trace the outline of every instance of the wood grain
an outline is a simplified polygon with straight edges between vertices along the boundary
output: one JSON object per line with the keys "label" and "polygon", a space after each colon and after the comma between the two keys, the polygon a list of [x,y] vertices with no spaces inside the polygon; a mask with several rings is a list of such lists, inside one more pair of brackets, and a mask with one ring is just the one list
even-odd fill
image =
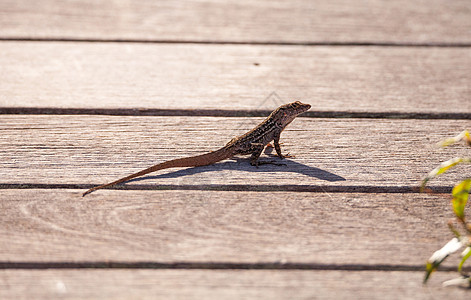
{"label": "wood grain", "polygon": [[51,270],[38,271],[8,270],[0,272],[0,298],[5,299],[50,299],[54,298],[67,299],[231,299],[347,299],[353,297],[361,299],[466,299],[469,295],[469,290],[454,288],[441,288],[441,281],[456,277],[456,273],[435,273],[427,287],[422,285],[423,272],[350,272],[328,271],[284,271],[280,272],[266,271],[202,271],[168,270]]}
{"label": "wood grain", "polygon": [[470,43],[471,10],[467,0],[448,1],[444,0],[396,1],[351,1],[347,0],[323,1],[252,1],[246,0],[235,3],[223,1],[208,0],[200,1],[140,1],[136,3],[130,0],[97,2],[90,0],[74,1],[44,0],[31,2],[26,0],[2,0],[0,4],[0,36],[4,38],[102,39],[180,41],[295,43]]}
{"label": "wood grain", "polygon": [[[264,187],[286,185],[353,187],[417,187],[422,178],[442,161],[458,156],[468,155],[469,151],[464,145],[442,149],[435,146],[437,142],[457,134],[471,124],[468,120],[401,120],[315,119],[299,117],[282,134],[282,151],[294,154],[296,158],[283,160],[286,166],[264,165],[258,168],[251,166],[243,155],[238,160],[229,160],[207,167],[162,170],[128,183],[134,186],[144,185],[148,188],[157,188],[161,185],[189,186],[254,185]],[[1,184],[99,184],[119,178],[166,160],[199,154],[218,149],[234,137],[244,133],[259,123],[262,118],[161,117],[66,116],[65,116],[3,115],[0,125],[0,154]],[[463,167],[442,176],[431,182],[432,186],[451,186],[462,177]],[[262,160],[277,159],[263,153]]]}
{"label": "wood grain", "polygon": [[[282,104],[295,100],[301,100],[313,105],[312,111],[336,111],[432,113],[470,113],[471,51],[467,48],[319,47],[232,45],[195,45],[110,43],[112,44],[84,43],[1,42],[0,47],[0,64],[2,68],[0,75],[0,107],[103,108],[145,108],[250,110],[259,109],[270,110]],[[279,97],[269,97],[275,91]]]}
{"label": "wood grain", "polygon": [[[228,1],[204,0],[172,1],[117,1],[0,0],[0,287],[0,299],[188,299],[307,299],[318,298],[399,299],[466,298],[470,293],[462,289],[442,289],[439,282],[456,277],[456,273],[437,272],[428,286],[422,286],[424,261],[452,237],[445,223],[453,216],[447,196],[410,193],[438,162],[457,156],[469,156],[469,149],[461,146],[440,150],[433,144],[470,127],[470,120],[454,120],[449,116],[470,116],[471,10],[468,0],[368,1]],[[90,116],[45,115],[49,111],[72,108],[84,112],[96,109],[148,109],[240,111],[269,110],[294,99],[313,104],[313,112],[361,112],[373,116],[393,114],[448,116],[449,120],[328,119],[299,118],[282,134],[283,150],[297,155],[283,166],[251,167],[245,159],[228,160],[208,167],[160,171],[120,187],[126,190],[102,190],[82,199],[85,187],[112,180],[166,160],[215,150],[260,122],[262,118]],[[448,189],[470,169],[459,168],[430,183],[435,189]],[[5,111],[25,113],[28,107],[43,115],[5,115]],[[457,254],[443,265],[449,271],[460,262]]]}
{"label": "wood grain", "polygon": [[[445,223],[453,216],[448,198],[418,194],[333,193],[250,192],[205,191],[104,191],[82,198],[79,190],[3,190],[0,196],[0,216],[2,223],[0,230],[0,262],[39,262],[47,264],[53,262],[82,262],[173,263],[177,262],[256,264],[290,263],[314,265],[316,269],[329,268],[333,266],[352,265],[362,269],[388,270],[403,266],[416,270],[437,250],[453,237]],[[448,266],[457,264],[460,259],[457,255],[447,261]]]}

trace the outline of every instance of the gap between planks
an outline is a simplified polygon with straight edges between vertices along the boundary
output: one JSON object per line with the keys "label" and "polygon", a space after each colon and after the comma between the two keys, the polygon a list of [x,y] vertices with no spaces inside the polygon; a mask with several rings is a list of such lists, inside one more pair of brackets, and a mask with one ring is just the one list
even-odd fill
{"label": "gap between planks", "polygon": [[[0,107],[0,114],[17,115],[96,115],[119,116],[188,116],[211,117],[266,117],[273,111],[267,110],[230,110],[208,109],[166,109],[118,108],[114,109],[110,108],[76,108],[20,107]],[[441,119],[458,120],[471,120],[471,113],[462,112],[458,113],[451,113],[447,112],[439,113],[428,112],[423,113],[413,112],[366,112],[344,111],[310,111],[303,113],[302,117],[317,118],[360,119],[422,119],[437,120]]]}
{"label": "gap between planks", "polygon": [[118,43],[141,44],[184,44],[207,45],[239,45],[270,46],[318,46],[341,47],[400,47],[407,48],[411,47],[418,48],[464,48],[471,47],[471,43],[467,42],[414,42],[416,41],[401,42],[359,41],[361,42],[350,41],[346,42],[336,41],[294,42],[286,41],[242,41],[220,40],[215,41],[209,40],[193,40],[189,39],[183,40],[177,39],[173,40],[155,39],[124,39],[90,38],[41,38],[19,37],[0,37],[0,42],[60,42],[83,43]]}
{"label": "gap between planks", "polygon": [[[164,191],[168,190],[195,191],[231,191],[235,192],[239,191],[262,192],[300,192],[323,193],[420,193],[420,186],[414,186],[340,186],[333,185],[329,186],[315,185],[291,185],[287,184],[279,185],[222,184],[187,185],[177,184],[161,184],[157,185],[153,184],[134,185],[130,184],[120,184],[103,189],[112,190],[120,190],[143,191],[147,190],[151,191],[160,190]],[[26,183],[15,184],[5,183],[0,183],[0,189],[89,189],[101,184],[100,183],[90,184],[48,184]],[[427,185],[427,191],[438,194],[449,194],[452,190],[452,186],[431,186]]]}
{"label": "gap between planks", "polygon": [[[21,262],[7,261],[0,261],[0,270],[20,270],[24,269],[33,270],[58,269],[132,269],[155,270],[165,269],[182,270],[283,270],[314,271],[350,271],[354,272],[361,271],[386,271],[417,272],[424,271],[425,267],[423,264],[419,265],[393,264],[377,264],[373,265],[365,264],[331,264],[309,263],[276,263],[271,262],[251,263],[215,262],[174,262],[170,263],[149,261],[143,262],[105,261],[59,262],[32,262],[25,261]],[[452,266],[441,266],[439,269],[444,272],[451,272],[456,271],[456,267]],[[471,271],[471,267],[464,266],[462,271],[466,272]]]}

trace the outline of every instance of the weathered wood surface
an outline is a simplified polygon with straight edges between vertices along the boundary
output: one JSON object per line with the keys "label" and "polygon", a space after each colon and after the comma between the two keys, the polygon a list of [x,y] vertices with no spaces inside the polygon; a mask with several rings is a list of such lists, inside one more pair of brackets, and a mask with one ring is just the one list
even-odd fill
{"label": "weathered wood surface", "polygon": [[[302,264],[307,268],[323,269],[355,267],[359,269],[388,270],[398,268],[420,270],[428,257],[452,238],[446,223],[452,216],[448,198],[423,194],[337,193],[196,191],[103,191],[82,199],[79,190],[28,190],[3,190],[0,196],[0,218],[2,222],[0,229],[0,262],[62,263],[67,262],[185,263],[208,264],[217,263],[248,264],[275,264],[279,263]],[[459,257],[449,259],[448,265],[458,262]]]}
{"label": "weathered wood surface", "polygon": [[458,0],[383,1],[377,0],[369,1],[331,0],[317,1],[253,1],[247,0],[234,2],[220,1],[138,1],[94,1],[90,0],[76,1],[42,0],[33,2],[26,0],[1,0],[0,5],[0,36],[5,38],[92,39],[104,40],[117,39],[171,41],[181,42],[186,41],[267,43],[427,43],[471,43],[469,31],[471,24],[469,0]]}
{"label": "weathered wood surface", "polygon": [[[463,156],[469,152],[464,145],[442,149],[436,147],[435,143],[460,132],[471,124],[468,120],[382,120],[298,118],[282,133],[283,151],[295,154],[296,158],[283,160],[286,166],[264,165],[257,168],[250,165],[245,157],[239,160],[229,160],[207,167],[162,170],[128,183],[158,189],[160,185],[173,185],[177,188],[182,185],[207,185],[211,186],[230,185],[280,186],[289,185],[352,187],[414,187],[419,185],[422,178],[442,161],[457,156]],[[2,172],[0,184],[99,184],[125,176],[166,160],[199,154],[218,149],[234,137],[244,133],[260,122],[260,118],[165,117],[66,116],[27,115],[2,115],[0,126],[0,168]],[[431,185],[451,186],[456,179],[461,178],[462,168],[431,181]],[[263,154],[262,159],[274,161],[278,158]]]}
{"label": "weathered wood surface", "polygon": [[467,299],[470,292],[463,289],[441,287],[439,282],[456,277],[454,273],[437,273],[428,286],[421,286],[422,272],[351,272],[329,271],[284,271],[280,272],[248,270],[203,270],[87,270],[8,270],[0,272],[0,298],[5,299],[54,299],[58,298],[77,299],[240,299],[352,299],[432,299]]}
{"label": "weathered wood surface", "polygon": [[[471,113],[470,83],[471,79],[471,51],[467,48],[424,48],[366,47],[306,47],[292,46],[133,44],[2,42],[0,46],[0,64],[2,68],[0,75],[0,107],[101,108],[146,108],[250,110],[259,109],[271,110],[279,105],[296,99],[312,104],[312,111],[342,111],[426,113]],[[263,102],[272,92],[276,92],[281,99],[274,97]]]}
{"label": "weathered wood surface", "polygon": [[[434,143],[470,127],[470,120],[452,120],[458,113],[471,114],[471,51],[471,7],[468,0],[370,1],[239,1],[234,3],[214,1],[114,1],[0,0],[0,202],[0,299],[100,298],[111,299],[198,298],[255,299],[318,298],[400,299],[467,298],[469,291],[440,288],[441,281],[455,277],[456,273],[435,273],[429,286],[422,287],[424,261],[452,237],[445,223],[453,216],[447,196],[417,194],[409,191],[441,160],[470,153],[462,146],[445,149],[434,148]],[[251,167],[246,160],[230,160],[202,168],[160,171],[128,184],[123,188],[140,190],[103,190],[82,198],[85,187],[120,177],[162,161],[213,150],[256,125],[261,118],[189,117],[201,111],[269,110],[294,99],[310,103],[314,112],[363,112],[377,117],[383,113],[446,117],[450,120],[325,119],[299,118],[282,135],[283,149],[297,155],[283,166]],[[40,115],[76,107],[76,112],[146,109],[171,109],[184,115],[180,117],[135,117]],[[430,183],[436,187],[450,188],[463,174],[462,167]],[[460,260],[456,255],[447,261],[445,269],[452,270]],[[7,110],[11,113],[35,113],[39,115],[4,115]]]}

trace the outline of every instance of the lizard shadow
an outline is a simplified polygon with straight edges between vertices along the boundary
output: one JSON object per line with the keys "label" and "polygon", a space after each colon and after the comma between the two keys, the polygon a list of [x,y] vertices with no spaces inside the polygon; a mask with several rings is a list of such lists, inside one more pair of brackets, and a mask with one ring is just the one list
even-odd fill
{"label": "lizard shadow", "polygon": [[[267,159],[260,159],[261,165],[257,167],[250,165],[248,158],[242,157],[236,157],[229,161],[206,166],[192,167],[157,175],[146,176],[133,179],[127,182],[132,182],[152,179],[175,178],[207,172],[213,172],[223,170],[235,170],[249,172],[275,172],[279,171],[296,173],[330,182],[343,181],[347,180],[343,177],[319,168],[307,166],[307,165],[296,162],[290,159],[285,159],[281,160],[275,155],[268,154],[271,159],[269,164],[263,164]],[[274,164],[282,164],[281,166]]]}

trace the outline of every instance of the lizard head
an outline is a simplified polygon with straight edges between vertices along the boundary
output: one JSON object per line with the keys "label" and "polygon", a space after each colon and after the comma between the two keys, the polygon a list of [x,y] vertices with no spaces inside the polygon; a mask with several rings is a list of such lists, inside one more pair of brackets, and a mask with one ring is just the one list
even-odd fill
{"label": "lizard head", "polygon": [[294,101],[296,102],[289,103],[281,106],[276,110],[272,113],[277,116],[278,120],[283,128],[293,121],[299,114],[303,113],[311,108],[311,105],[302,103],[299,101]]}

